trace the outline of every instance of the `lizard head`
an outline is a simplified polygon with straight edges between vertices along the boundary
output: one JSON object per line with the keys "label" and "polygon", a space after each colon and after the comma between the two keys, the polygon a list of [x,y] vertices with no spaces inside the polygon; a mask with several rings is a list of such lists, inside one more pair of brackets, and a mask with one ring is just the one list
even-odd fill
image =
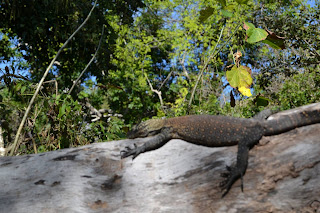
{"label": "lizard head", "polygon": [[133,126],[132,130],[127,133],[127,137],[130,139],[147,137],[149,136],[153,136],[159,133],[164,126],[165,120],[163,119],[152,119],[147,121],[146,121],[134,126]]}

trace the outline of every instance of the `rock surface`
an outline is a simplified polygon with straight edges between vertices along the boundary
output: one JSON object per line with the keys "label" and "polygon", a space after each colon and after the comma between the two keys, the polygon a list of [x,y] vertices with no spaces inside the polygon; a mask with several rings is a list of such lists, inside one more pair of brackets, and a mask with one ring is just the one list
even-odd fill
{"label": "rock surface", "polygon": [[[250,151],[249,164],[244,180],[244,193],[240,188],[240,181],[236,182],[225,198],[221,199],[221,193],[218,185],[221,180],[220,173],[225,171],[225,166],[232,164],[235,160],[237,147],[217,148],[210,148],[193,145],[180,140],[172,140],[160,149],[139,155],[133,162],[130,158],[121,160],[119,156],[120,150],[133,143],[141,144],[149,139],[126,140],[92,144],[87,146],[33,155],[0,158],[0,213],[21,213],[30,212],[34,213],[83,212],[93,213],[104,212],[129,213],[165,213],[250,212],[320,212],[320,123],[293,130],[283,134],[262,138],[259,144]],[[282,116],[280,112],[272,117]]]}

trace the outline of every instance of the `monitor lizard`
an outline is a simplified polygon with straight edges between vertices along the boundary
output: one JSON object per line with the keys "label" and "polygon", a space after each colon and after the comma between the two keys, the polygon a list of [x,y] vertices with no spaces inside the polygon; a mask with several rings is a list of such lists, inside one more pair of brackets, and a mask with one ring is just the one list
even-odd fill
{"label": "monitor lizard", "polygon": [[306,111],[280,116],[280,118],[269,120],[250,118],[252,119],[238,118],[225,116],[205,115],[193,115],[177,117],[165,119],[150,119],[135,126],[128,132],[127,137],[130,139],[154,136],[151,140],[138,147],[135,144],[134,148],[126,147],[126,149],[121,151],[121,158],[125,158],[133,155],[133,159],[142,153],[160,148],[171,139],[180,139],[198,145],[210,147],[220,147],[238,145],[237,159],[234,166],[227,166],[227,171],[221,174],[225,179],[219,184],[223,191],[222,198],[226,195],[235,181],[241,178],[241,188],[243,192],[243,177],[246,171],[248,163],[248,158],[249,150],[258,143],[262,136],[270,136],[286,132],[295,128],[320,122],[320,109],[318,107],[310,111]]}

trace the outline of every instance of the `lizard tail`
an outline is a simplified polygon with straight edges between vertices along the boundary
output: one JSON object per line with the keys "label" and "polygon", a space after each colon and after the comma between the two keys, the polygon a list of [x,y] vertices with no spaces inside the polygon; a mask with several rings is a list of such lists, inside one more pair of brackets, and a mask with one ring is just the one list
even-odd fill
{"label": "lizard tail", "polygon": [[284,112],[277,114],[280,116],[272,116],[267,120],[263,121],[263,125],[265,129],[265,136],[278,134],[283,133],[296,128],[298,127],[305,126],[317,123],[320,123],[320,103],[315,103],[317,104],[313,104],[293,109],[293,110],[284,111]]}

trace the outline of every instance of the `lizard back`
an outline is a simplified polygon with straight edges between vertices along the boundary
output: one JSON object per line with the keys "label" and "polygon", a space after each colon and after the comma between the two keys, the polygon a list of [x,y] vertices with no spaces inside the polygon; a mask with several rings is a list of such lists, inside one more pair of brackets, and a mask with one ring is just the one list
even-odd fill
{"label": "lizard back", "polygon": [[189,116],[185,116],[174,118],[170,118],[165,121],[164,127],[172,128],[173,138],[182,139],[195,144],[200,145],[211,147],[228,146],[236,145],[239,141],[243,141],[246,137],[255,138],[258,140],[262,137],[264,131],[263,128],[258,120],[251,119],[237,118],[224,116],[204,115],[191,115]]}

